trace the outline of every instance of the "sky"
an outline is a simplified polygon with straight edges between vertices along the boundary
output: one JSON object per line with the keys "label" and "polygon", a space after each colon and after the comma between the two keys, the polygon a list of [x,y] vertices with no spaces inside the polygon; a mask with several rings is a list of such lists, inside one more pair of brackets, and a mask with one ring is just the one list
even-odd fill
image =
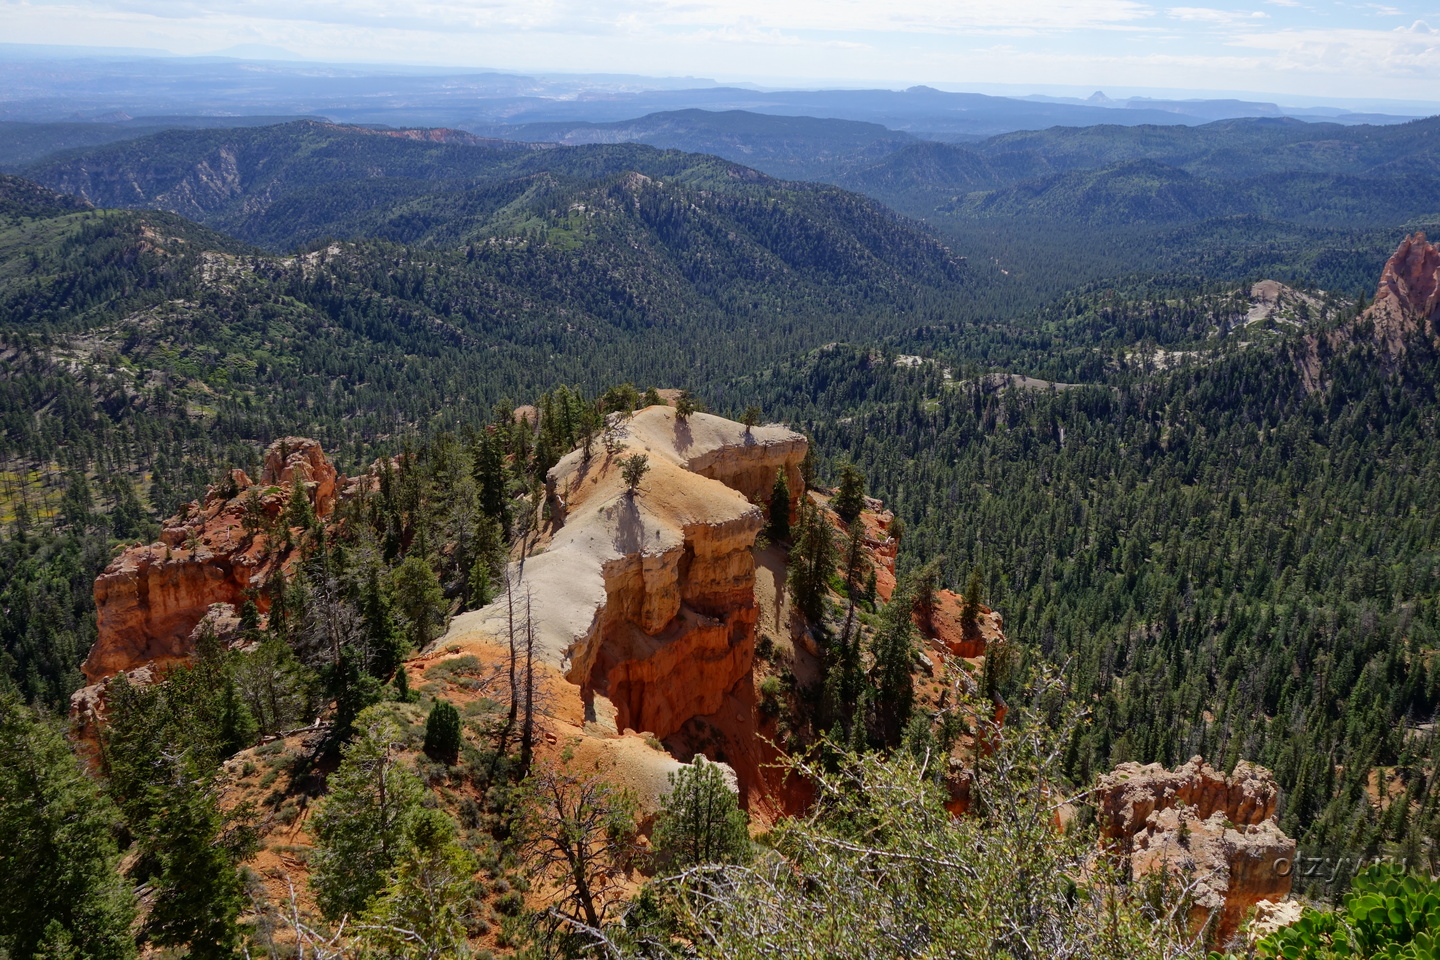
{"label": "sky", "polygon": [[994,83],[1077,86],[1125,93],[1144,88],[1267,91],[1282,95],[1440,100],[1440,0],[1353,3],[1330,0],[1267,0],[1247,6],[1173,6],[1130,0],[521,0],[0,0],[0,22],[8,42],[157,48],[181,55],[206,54],[246,45],[267,45],[319,60],[439,64],[521,71],[609,72],[774,82],[827,80],[882,85]]}

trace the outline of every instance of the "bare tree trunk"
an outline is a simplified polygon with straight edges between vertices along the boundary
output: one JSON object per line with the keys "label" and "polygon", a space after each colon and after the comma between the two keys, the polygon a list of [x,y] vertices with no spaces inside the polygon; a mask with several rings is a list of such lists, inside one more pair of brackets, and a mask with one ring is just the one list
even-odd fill
{"label": "bare tree trunk", "polygon": [[509,650],[508,667],[510,690],[510,698],[507,722],[502,740],[502,751],[514,729],[517,721],[519,702],[519,693],[517,681],[517,665],[518,655],[516,641],[516,629],[514,607],[514,586],[513,577],[507,573],[506,583],[507,629]]}
{"label": "bare tree trunk", "polygon": [[502,730],[498,746],[490,765],[489,778],[493,781],[499,764],[507,752],[510,739],[515,729],[518,717],[519,697],[517,670],[518,655],[516,641],[516,631],[514,605],[514,582],[516,574],[508,570],[505,574],[505,590],[509,651],[508,655],[509,707],[506,723]]}
{"label": "bare tree trunk", "polygon": [[531,610],[531,593],[527,590],[525,601],[525,708],[521,742],[520,774],[522,778],[528,774],[533,756],[534,724],[534,665],[533,661],[534,641],[534,628]]}

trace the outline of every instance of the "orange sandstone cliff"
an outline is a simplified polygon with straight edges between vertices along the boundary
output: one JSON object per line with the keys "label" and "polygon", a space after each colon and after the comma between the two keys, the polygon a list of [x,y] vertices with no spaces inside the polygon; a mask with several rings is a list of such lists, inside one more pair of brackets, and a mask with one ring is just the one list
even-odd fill
{"label": "orange sandstone cliff", "polygon": [[[744,426],[699,412],[682,421],[669,406],[656,405],[612,424],[611,451],[597,443],[589,459],[578,449],[562,459],[546,477],[551,526],[523,561],[514,565],[515,595],[528,604],[539,658],[580,691],[587,729],[616,736],[629,729],[668,739],[694,718],[724,714],[746,724],[754,703],[750,690],[758,617],[754,550],[777,473],[786,472],[795,511],[802,486],[799,467],[808,446],[803,436],[780,426]],[[432,650],[508,642],[509,612],[504,598],[489,606],[457,617]],[[633,494],[622,481],[619,460],[638,454],[646,455],[650,468]],[[743,784],[758,788],[749,763],[735,763]]]}
{"label": "orange sandstone cliff", "polygon": [[1440,326],[1440,247],[1428,242],[1424,233],[1418,233],[1405,239],[1385,265],[1373,303],[1365,315],[1374,323],[1376,338],[1392,353],[1404,351],[1406,339],[1418,331],[1434,339]]}
{"label": "orange sandstone cliff", "polygon": [[259,589],[271,575],[291,563],[290,551],[246,527],[247,503],[254,497],[266,523],[278,523],[297,476],[318,517],[326,517],[333,509],[341,479],[315,440],[292,437],[274,442],[266,452],[258,485],[239,469],[232,472],[228,481],[211,488],[203,500],[191,502],[166,522],[158,542],[128,548],[107,566],[94,583],[98,636],[82,668],[88,685],[72,697],[72,714],[80,724],[82,738],[95,713],[102,709],[104,684],[123,670],[142,682],[154,678],[168,666],[185,660],[194,652],[198,629],[206,619],[223,634],[246,599],[252,597],[263,612],[269,601]]}
{"label": "orange sandstone cliff", "polygon": [[[779,426],[745,428],[723,418],[697,413],[682,422],[668,406],[652,406],[613,428],[625,448],[612,455],[597,447],[589,461],[577,449],[551,469],[547,480],[553,528],[519,567],[519,592],[529,596],[539,651],[585,692],[588,703],[604,699],[599,714],[612,709],[616,725],[667,737],[693,716],[714,712],[726,692],[750,671],[756,624],[754,545],[765,515],[753,500],[767,500],[778,471],[786,471],[793,489],[800,489],[799,467],[807,446],[802,436]],[[478,632],[500,637],[508,630],[504,600],[456,619],[448,637]],[[639,453],[648,457],[650,468],[633,496],[621,480],[618,459]]]}

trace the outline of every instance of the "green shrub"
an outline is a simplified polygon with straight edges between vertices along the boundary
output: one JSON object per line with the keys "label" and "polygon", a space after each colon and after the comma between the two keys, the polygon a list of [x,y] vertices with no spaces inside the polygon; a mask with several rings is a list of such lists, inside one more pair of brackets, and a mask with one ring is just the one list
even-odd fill
{"label": "green shrub", "polygon": [[426,721],[424,747],[425,753],[435,759],[453,764],[462,743],[461,720],[459,712],[452,704],[445,700],[437,700]]}
{"label": "green shrub", "polygon": [[1392,865],[1374,865],[1358,873],[1341,907],[1332,911],[1306,909],[1299,921],[1260,940],[1256,947],[1256,956],[1288,960],[1330,960],[1334,958],[1385,958],[1389,960],[1432,960],[1440,955],[1440,882],[1425,879]]}
{"label": "green shrub", "polygon": [[505,916],[516,916],[524,909],[524,899],[522,894],[515,890],[511,890],[498,897],[495,903],[496,911]]}
{"label": "green shrub", "polygon": [[761,697],[759,706],[762,712],[768,716],[774,716],[779,713],[782,705],[780,699],[783,689],[783,685],[778,677],[773,675],[765,677],[760,686],[760,693]]}

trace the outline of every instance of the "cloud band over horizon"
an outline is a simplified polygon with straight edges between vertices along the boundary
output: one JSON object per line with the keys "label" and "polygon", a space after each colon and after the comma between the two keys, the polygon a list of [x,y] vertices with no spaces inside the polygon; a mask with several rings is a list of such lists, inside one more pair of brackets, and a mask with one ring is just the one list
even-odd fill
{"label": "cloud band over horizon", "polygon": [[714,76],[718,79],[843,77],[892,84],[927,82],[1268,90],[1299,95],[1433,99],[1440,74],[1440,8],[1279,0],[1243,7],[1169,6],[1126,0],[1012,0],[1005,4],[947,0],[894,0],[886,5],[850,0],[449,0],[399,4],[383,0],[246,0],[206,3],[189,0],[0,0],[10,42],[74,45],[153,47],[191,56],[243,44],[274,45],[317,59],[482,66],[500,69]]}

